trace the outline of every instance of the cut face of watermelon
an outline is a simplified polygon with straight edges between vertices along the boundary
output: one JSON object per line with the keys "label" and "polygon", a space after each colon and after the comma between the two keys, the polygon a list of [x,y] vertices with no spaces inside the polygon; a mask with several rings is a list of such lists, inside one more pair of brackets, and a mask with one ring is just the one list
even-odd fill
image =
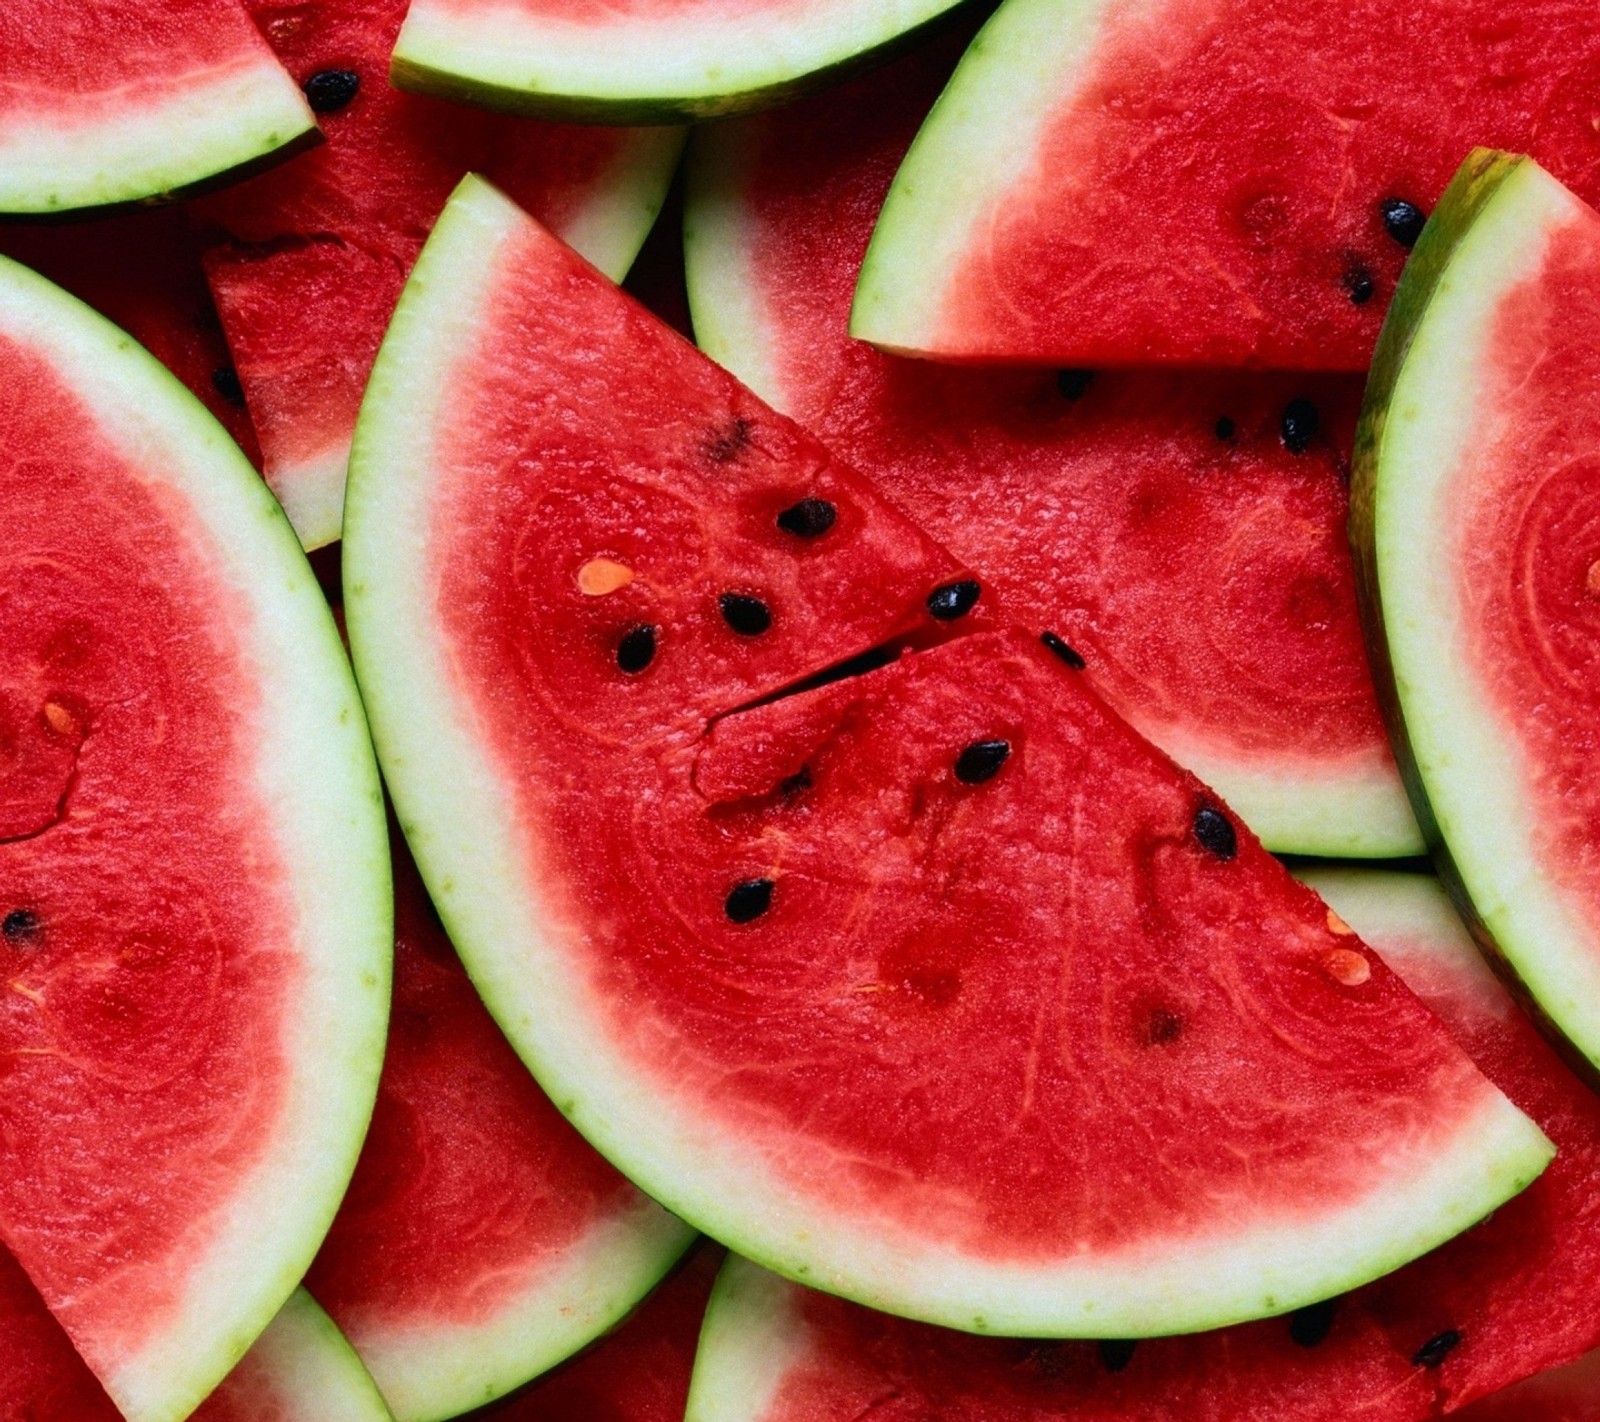
{"label": "cut face of watermelon", "polygon": [[0,939],[10,991],[0,1012],[0,1234],[128,1419],[162,1422],[188,1415],[260,1333],[303,1274],[350,1175],[376,1087],[388,991],[390,914],[383,821],[362,712],[328,609],[274,502],[226,435],[176,382],[125,335],[25,268],[0,261],[0,373],[5,385],[0,502],[8,531],[0,608],[0,885]]}
{"label": "cut face of watermelon", "polygon": [[355,0],[309,5],[302,0],[250,0],[249,9],[289,69],[323,103],[324,148],[200,206],[199,218],[226,236],[207,256],[207,271],[262,446],[266,476],[308,549],[339,538],[349,444],[366,378],[396,299],[429,227],[455,184],[470,169],[485,172],[615,278],[625,273],[660,208],[682,143],[679,131],[560,127],[504,118],[398,92],[388,85],[386,67],[406,0]]}
{"label": "cut face of watermelon", "polygon": [[1345,531],[1346,483],[1358,388],[1346,380],[1039,371],[959,371],[887,356],[848,338],[847,319],[857,268],[892,174],[955,57],[954,45],[939,45],[799,107],[701,130],[691,169],[686,241],[695,330],[703,348],[776,406],[817,433],[977,571],[1004,618],[1057,633],[1085,660],[1092,685],[1140,730],[1217,789],[1274,851],[1373,857],[1421,853],[1422,843],[1393,763],[1366,665]]}
{"label": "cut face of watermelon", "polygon": [[1600,353],[1591,334],[1600,318],[1600,218],[1530,161],[1479,151],[1443,198],[1401,287],[1376,358],[1362,420],[1353,497],[1353,533],[1361,553],[1370,641],[1408,789],[1458,902],[1547,1016],[1590,1059],[1600,1063],[1600,799],[1593,771],[1600,739]]}
{"label": "cut face of watermelon", "polygon": [[1538,1375],[1484,1399],[1457,1415],[1461,1422],[1600,1422],[1600,1350],[1586,1355],[1578,1361]]}
{"label": "cut face of watermelon", "polygon": [[393,79],[403,87],[544,118],[609,123],[661,123],[715,117],[782,103],[914,42],[921,31],[958,8],[965,0],[735,0],[510,0],[413,0],[394,52]]}
{"label": "cut face of watermelon", "polygon": [[1275,0],[1138,0],[1007,0],[971,48],[896,178],[861,276],[851,331],[889,350],[960,360],[1018,360],[1086,365],[1156,363],[1364,370],[1407,249],[1465,151],[1475,142],[1529,150],[1587,195],[1600,194],[1600,142],[1594,97],[1600,78],[1600,35],[1589,0],[1548,0],[1533,17],[1512,15],[1496,0],[1394,10],[1382,0],[1307,0],[1288,11]]}
{"label": "cut face of watermelon", "polygon": [[1464,1227],[1537,1174],[1550,1149],[1397,982],[1342,934],[1209,793],[1119,721],[1033,633],[975,633],[854,676],[861,656],[906,638],[923,645],[981,621],[981,587],[862,480],[653,319],[488,186],[469,181],[436,227],[374,372],[357,440],[345,577],[352,642],[399,810],[421,865],[490,1008],[566,1115],[649,1193],[714,1236],[827,1288],[969,1329],[1102,1334],[1173,1331],[1289,1308],[1379,1274]]}
{"label": "cut face of watermelon", "polygon": [[378,1102],[351,1188],[306,1281],[368,1364],[400,1422],[433,1422],[490,1401],[560,1362],[616,1322],[650,1289],[693,1239],[692,1231],[640,1194],[589,1146],[540,1091],[483,1007],[436,919],[409,857],[397,846],[394,1005]]}
{"label": "cut face of watermelon", "polygon": [[[1600,1329],[1595,1265],[1600,1245],[1594,1202],[1600,1174],[1600,1102],[1566,1070],[1483,965],[1438,884],[1422,876],[1347,871],[1312,875],[1314,884],[1449,1025],[1493,1079],[1540,1122],[1561,1149],[1555,1163],[1527,1192],[1471,1231],[1396,1273],[1352,1294],[1278,1318],[1191,1337],[1102,1344],[976,1339],[894,1319],[786,1282],[742,1260],[730,1259],[712,1297],[687,1414],[691,1422],[827,1422],[860,1415],[892,1394],[895,1417],[959,1417],[977,1422],[1190,1422],[1197,1417],[1329,1422],[1348,1417],[1395,1422],[1432,1418],[1591,1346]],[[1544,1414],[1531,1411],[1487,1415],[1540,1422]]]}
{"label": "cut face of watermelon", "polygon": [[185,189],[228,179],[317,141],[316,122],[299,89],[275,59],[238,0],[97,0],[92,4],[7,4],[0,8],[0,213],[44,216],[170,197]]}

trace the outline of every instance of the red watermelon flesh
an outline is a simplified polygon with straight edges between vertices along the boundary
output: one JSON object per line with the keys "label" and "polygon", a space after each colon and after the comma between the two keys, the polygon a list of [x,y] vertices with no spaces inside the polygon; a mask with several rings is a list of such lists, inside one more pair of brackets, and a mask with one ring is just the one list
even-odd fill
{"label": "red watermelon flesh", "polygon": [[[1132,7],[1101,0],[1066,8],[1050,0],[1009,0],[967,61],[886,208],[857,309],[857,336],[945,358],[1127,364],[1154,362],[1364,370],[1415,227],[1385,217],[1384,203],[1401,199],[1425,215],[1473,144],[1528,151],[1584,197],[1600,197],[1600,35],[1589,0],[1556,0],[1510,9],[1496,0],[1397,9],[1381,0],[1317,0],[1287,9],[1276,0],[1163,1]],[[963,179],[932,193],[927,177],[952,167]]]}
{"label": "red watermelon flesh", "polygon": [[1220,791],[1271,848],[1308,854],[1418,854],[1422,847],[1392,760],[1365,660],[1346,536],[1348,460],[1361,386],[1347,379],[951,369],[885,355],[847,336],[851,290],[879,207],[896,167],[958,50],[936,45],[839,91],[782,111],[715,127],[697,136],[687,233],[696,329],[703,346],[853,463],[980,573],[1003,617],[1060,633],[1087,662],[1090,681],[1127,719]]}
{"label": "red watermelon flesh", "polygon": [[[1214,1333],[1109,1345],[972,1338],[892,1318],[761,1274],[743,1261],[732,1263],[713,1309],[695,1385],[697,1422],[832,1422],[867,1411],[895,1422],[1045,1422],[1189,1422],[1196,1417],[1274,1422],[1409,1422],[1451,1411],[1538,1368],[1567,1361],[1600,1338],[1600,1102],[1567,1069],[1478,958],[1438,885],[1423,877],[1344,873],[1319,884],[1334,903],[1345,905],[1350,885],[1402,902],[1400,920],[1376,925],[1346,908],[1497,1083],[1544,1127],[1561,1151],[1546,1175],[1490,1219],[1393,1275],[1327,1305]],[[1498,1412],[1486,1405],[1482,1416],[1540,1422],[1540,1410]],[[739,1357],[756,1360],[748,1373],[736,1367]]]}
{"label": "red watermelon flesh", "polygon": [[374,1115],[351,1186],[305,1284],[357,1349],[399,1418],[449,1415],[511,1388],[575,1351],[631,1307],[689,1242],[692,1233],[648,1200],[587,1144],[541,1091],[485,1010],[439,924],[396,829],[396,929],[394,994],[386,1058]]}
{"label": "red watermelon flesh", "polygon": [[0,1246],[0,1415],[14,1422],[121,1422],[121,1416],[96,1378],[78,1356],[65,1332],[53,1317],[24,1271],[9,1252]]}
{"label": "red watermelon flesh", "polygon": [[678,142],[673,132],[554,125],[500,116],[398,91],[388,85],[388,59],[405,10],[405,0],[249,0],[249,8],[288,70],[304,84],[330,72],[357,76],[360,85],[342,106],[320,116],[327,143],[300,160],[208,200],[197,208],[200,220],[218,225],[229,239],[208,252],[206,268],[261,443],[267,477],[309,547],[337,538],[345,461],[367,375],[398,295],[429,228],[455,183],[469,170],[486,173],[552,226],[620,274],[660,199]]}
{"label": "red watermelon flesh", "polygon": [[1483,1399],[1458,1414],[1461,1422],[1600,1422],[1600,1350],[1586,1355],[1576,1362],[1537,1375]]}
{"label": "red watermelon flesh", "polygon": [[566,1366],[529,1387],[508,1403],[477,1415],[500,1422],[683,1422],[701,1321],[724,1252],[708,1243],[701,1246],[614,1331]]}

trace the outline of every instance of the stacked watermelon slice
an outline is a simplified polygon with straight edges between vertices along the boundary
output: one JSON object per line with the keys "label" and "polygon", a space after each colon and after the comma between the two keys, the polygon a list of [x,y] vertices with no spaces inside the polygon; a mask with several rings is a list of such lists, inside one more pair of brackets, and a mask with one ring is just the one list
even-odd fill
{"label": "stacked watermelon slice", "polygon": [[[1573,0],[1509,18],[1487,3],[1414,7],[1013,0],[975,15],[942,0],[122,0],[8,10],[0,33],[0,420],[0,1075],[0,1416],[20,1422],[442,1422],[449,1418],[768,1422],[1422,1418],[1594,1416],[1600,1320],[1600,830],[1600,350],[1600,20]],[[698,127],[668,228],[646,245],[692,120]]]}

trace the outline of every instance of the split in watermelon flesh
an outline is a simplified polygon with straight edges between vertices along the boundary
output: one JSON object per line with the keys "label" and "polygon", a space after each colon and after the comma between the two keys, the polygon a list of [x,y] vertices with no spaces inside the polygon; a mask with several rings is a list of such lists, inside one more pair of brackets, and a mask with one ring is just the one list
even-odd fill
{"label": "split in watermelon flesh", "polygon": [[[391,786],[419,863],[490,1010],[573,1123],[649,1193],[712,1236],[831,1290],[972,1330],[1102,1335],[1178,1331],[1291,1308],[1385,1272],[1478,1219],[1537,1175],[1549,1153],[1542,1137],[1479,1076],[1430,1015],[1261,850],[1216,798],[1117,719],[1034,629],[946,637],[983,622],[981,586],[860,478],[655,320],[486,184],[468,181],[437,226],[381,352],[358,431],[344,572],[352,646]],[[852,658],[905,641],[940,644],[859,676]]]}
{"label": "split in watermelon flesh", "polygon": [[1380,0],[1218,0],[1214,3],[1008,0],[975,42],[898,174],[863,269],[851,331],[887,349],[947,359],[1096,365],[1161,363],[1364,370],[1409,245],[1467,149],[1476,142],[1529,150],[1588,197],[1600,195],[1600,32],[1590,0],[1552,0],[1530,9],[1488,0],[1397,8]]}
{"label": "split in watermelon flesh", "polygon": [[1600,1063],[1600,790],[1593,771],[1600,753],[1600,340],[1600,217],[1529,160],[1480,150],[1468,161],[1442,201],[1403,280],[1375,360],[1359,436],[1352,504],[1374,664],[1407,785],[1444,877],[1481,938],[1548,1017],[1592,1063]]}
{"label": "split in watermelon flesh", "polygon": [[500,117],[398,92],[388,85],[386,67],[406,0],[248,0],[250,11],[292,74],[319,100],[327,143],[314,153],[197,206],[196,221],[213,234],[205,266],[261,443],[266,476],[308,549],[338,538],[349,443],[370,366],[407,273],[439,208],[469,168],[486,172],[612,275],[623,275],[655,218],[677,160],[682,135],[673,130],[624,130],[554,126]]}
{"label": "split in watermelon flesh", "polygon": [[274,57],[238,0],[109,0],[63,4],[10,0],[0,8],[0,214],[45,217],[169,198],[185,190],[229,180],[318,141],[316,123],[305,99]]}
{"label": "split in watermelon flesh", "polygon": [[124,334],[24,267],[0,260],[0,379],[8,392],[0,422],[0,507],[8,530],[0,605],[0,937],[9,989],[0,1008],[0,1234],[130,1422],[166,1422],[187,1415],[258,1336],[304,1273],[350,1175],[376,1086],[388,992],[389,883],[378,787],[362,712],[327,609],[277,507],[235,446],[177,382]]}
{"label": "split in watermelon flesh", "polygon": [[[895,1418],[961,1417],[966,1422],[1190,1422],[1197,1417],[1269,1422],[1332,1422],[1354,1416],[1374,1422],[1419,1422],[1543,1368],[1567,1361],[1600,1338],[1600,1103],[1562,1064],[1484,966],[1438,885],[1426,877],[1349,870],[1314,874],[1311,881],[1446,1022],[1486,1072],[1546,1129],[1561,1151],[1541,1179],[1485,1222],[1386,1279],[1290,1316],[1184,1338],[1060,1344],[967,1337],[891,1318],[789,1283],[742,1260],[729,1260],[712,1300],[687,1413],[691,1422],[833,1422],[881,1408]],[[1543,1422],[1540,1411],[1494,1412],[1487,1417]]]}
{"label": "split in watermelon flesh", "polygon": [[916,42],[923,32],[960,7],[964,0],[737,0],[504,0],[412,0],[394,52],[393,79],[406,88],[543,118],[603,123],[666,123],[723,116],[784,103]]}
{"label": "split in watermelon flesh", "polygon": [[487,1013],[458,961],[395,830],[395,973],[391,1023],[376,1108],[351,1187],[305,1283],[366,1361],[399,1422],[432,1422],[493,1400],[567,1358],[629,1311],[691,1242],[693,1233],[639,1193],[588,1145],[538,1088]]}
{"label": "split in watermelon flesh", "polygon": [[856,272],[894,169],[959,51],[945,42],[805,105],[702,130],[696,138],[685,232],[696,333],[704,349],[846,458],[978,572],[1002,617],[1060,633],[1085,661],[1094,688],[1144,733],[1219,791],[1272,850],[1369,858],[1421,853],[1423,847],[1390,753],[1363,652],[1345,524],[1348,462],[1360,386],[1345,378],[954,369],[887,356],[847,337],[848,313]]}
{"label": "split in watermelon flesh", "polygon": [[[191,1414],[195,1422],[392,1422],[389,1411],[352,1349],[308,1295],[297,1289],[259,1339],[218,1388]],[[122,1422],[122,1415],[85,1365],[17,1262],[0,1247],[0,1413],[11,1422]]]}
{"label": "split in watermelon flesh", "polygon": [[1594,1351],[1573,1363],[1537,1375],[1483,1399],[1457,1415],[1460,1422],[1600,1422],[1600,1351]]}

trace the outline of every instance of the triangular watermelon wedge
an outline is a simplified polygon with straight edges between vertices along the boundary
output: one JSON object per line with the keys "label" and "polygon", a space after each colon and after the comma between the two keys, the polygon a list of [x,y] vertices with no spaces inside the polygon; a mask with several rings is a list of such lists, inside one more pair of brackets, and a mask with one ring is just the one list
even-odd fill
{"label": "triangular watermelon wedge", "polygon": [[[803,1422],[861,1416],[892,1395],[894,1417],[978,1417],[991,1422],[1189,1422],[1196,1418],[1304,1422],[1414,1422],[1439,1416],[1528,1374],[1565,1362],[1600,1339],[1600,1221],[1593,1206],[1600,1181],[1600,1101],[1562,1065],[1486,968],[1438,883],[1423,875],[1322,870],[1311,881],[1441,1016],[1482,1065],[1556,1140],[1562,1152],[1540,1181],[1481,1225],[1383,1281],[1292,1315],[1192,1337],[1092,1344],[969,1338],[884,1316],[788,1283],[739,1259],[726,1264],[707,1315],[688,1413],[691,1422]],[[1593,1361],[1583,1371],[1485,1405],[1482,1415],[1506,1422],[1568,1422],[1598,1414],[1539,1410],[1537,1398],[1597,1376]]]}
{"label": "triangular watermelon wedge", "polygon": [[0,933],[7,990],[0,1003],[0,1234],[130,1422],[172,1422],[188,1414],[243,1354],[299,1282],[348,1182],[376,1088],[387,1005],[391,929],[388,864],[378,784],[361,708],[325,601],[278,507],[225,432],[171,376],[121,332],[33,272],[0,260],[0,376],[8,393],[0,423],[0,508],[8,529],[0,607]]}
{"label": "triangular watermelon wedge", "polygon": [[156,200],[232,178],[319,141],[315,119],[298,87],[276,61],[239,0],[93,0],[89,3],[45,4],[9,3],[0,7],[0,213],[39,217]]}
{"label": "triangular watermelon wedge", "polygon": [[851,471],[714,366],[486,184],[468,181],[441,218],[381,352],[358,430],[344,573],[352,647],[397,807],[422,870],[490,1009],[573,1124],[664,1205],[728,1244],[831,1290],[971,1330],[1119,1336],[1190,1329],[1295,1307],[1383,1273],[1464,1228],[1533,1179],[1550,1155],[1545,1138],[1480,1075],[1427,1011],[1275,863],[1210,792],[1159,754],[1089,692],[1057,641],[1014,629],[943,638],[981,624],[982,587]]}
{"label": "triangular watermelon wedge", "polygon": [[1590,0],[1546,0],[1533,19],[1492,0],[1400,8],[1373,0],[1218,0],[1200,6],[1184,0],[1007,0],[973,44],[917,140],[888,195],[856,295],[852,334],[890,350],[948,360],[1100,365],[1174,364],[1363,371],[1405,256],[1463,154],[1475,143],[1527,150],[1589,198],[1600,196],[1600,144],[1594,95],[1600,82],[1600,32]]}

